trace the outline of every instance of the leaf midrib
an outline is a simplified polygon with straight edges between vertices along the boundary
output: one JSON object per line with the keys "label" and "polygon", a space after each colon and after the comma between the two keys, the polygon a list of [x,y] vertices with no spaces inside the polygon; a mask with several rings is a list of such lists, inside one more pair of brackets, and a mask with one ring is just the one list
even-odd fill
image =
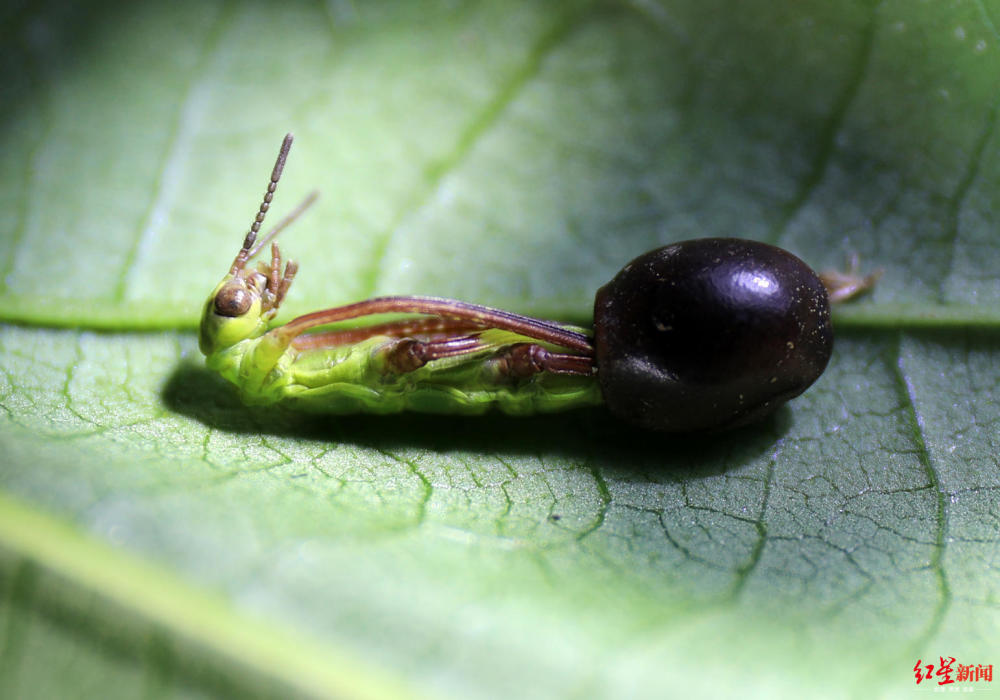
{"label": "leaf midrib", "polygon": [[[124,332],[173,331],[194,332],[199,324],[200,305],[194,309],[178,308],[178,302],[158,302],[138,301],[115,303],[92,299],[33,298],[28,296],[0,295],[0,322],[44,328]],[[837,308],[834,312],[835,329],[848,331],[857,330],[988,330],[1000,328],[1000,309],[993,305],[953,305],[927,303],[877,304],[863,302]],[[496,306],[520,313],[585,326],[590,324],[591,316],[551,302],[527,303],[522,299],[495,302]],[[319,304],[309,307],[300,303],[279,316],[278,323],[285,323],[299,314],[335,305]]]}
{"label": "leaf midrib", "polygon": [[[311,697],[329,696],[367,698],[416,697],[413,688],[386,668],[373,668],[346,650],[234,609],[223,597],[198,589],[168,571],[81,534],[71,526],[0,492],[0,570],[13,570],[29,561],[44,574],[87,594],[94,599],[84,614],[96,619],[113,619],[123,611],[168,633],[169,638],[183,640],[243,670],[243,675],[234,673],[234,681],[244,684],[249,693],[263,676],[299,695]],[[141,626],[133,625],[128,629],[141,635]],[[135,639],[137,648],[142,647],[142,639]]]}

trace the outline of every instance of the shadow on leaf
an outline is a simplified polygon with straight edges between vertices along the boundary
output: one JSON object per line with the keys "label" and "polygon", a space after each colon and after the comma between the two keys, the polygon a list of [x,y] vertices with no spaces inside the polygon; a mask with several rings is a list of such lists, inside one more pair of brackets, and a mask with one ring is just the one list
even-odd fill
{"label": "shadow on leaf", "polygon": [[601,407],[559,413],[520,417],[494,413],[483,416],[461,416],[408,413],[386,416],[364,415],[318,415],[294,412],[280,407],[248,407],[241,402],[236,389],[218,375],[192,362],[183,362],[172,372],[161,393],[168,409],[189,416],[211,428],[236,435],[269,435],[327,442],[346,443],[386,451],[415,447],[437,452],[469,451],[518,457],[544,455],[582,461],[618,479],[671,478],[681,479],[709,477],[762,457],[791,426],[791,412],[786,406],[761,424],[719,434],[669,435],[642,430],[619,421]]}

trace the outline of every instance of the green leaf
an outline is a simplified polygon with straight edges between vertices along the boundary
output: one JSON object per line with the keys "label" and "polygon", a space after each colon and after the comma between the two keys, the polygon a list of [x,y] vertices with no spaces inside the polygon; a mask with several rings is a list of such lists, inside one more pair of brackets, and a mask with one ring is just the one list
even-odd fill
{"label": "green leaf", "polygon": [[[994,3],[802,2],[329,3],[26,4],[0,9],[0,198],[0,693],[5,697],[274,695],[543,697],[785,694],[880,695],[938,687],[936,677],[915,686],[914,663],[994,664],[1000,613],[1000,368],[999,189],[1000,10]],[[281,318],[377,294],[427,292],[585,323],[595,290],[631,257],[663,243],[701,235],[739,235],[782,244],[818,268],[840,267],[850,252],[885,273],[871,297],[837,312],[838,346],[829,370],[811,390],[762,425],[715,437],[671,438],[630,430],[598,410],[535,418],[309,417],[243,408],[228,385],[204,370],[193,331],[204,299],[226,270],[256,209],[281,138],[290,129],[297,137],[274,203],[279,215],[316,186],[322,199],[281,241],[303,264]]]}

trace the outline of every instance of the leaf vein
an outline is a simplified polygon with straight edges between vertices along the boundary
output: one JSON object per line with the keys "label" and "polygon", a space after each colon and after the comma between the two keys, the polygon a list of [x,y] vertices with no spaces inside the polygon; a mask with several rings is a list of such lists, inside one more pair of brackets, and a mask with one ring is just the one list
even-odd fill
{"label": "leaf vein", "polygon": [[959,237],[960,217],[963,205],[970,190],[978,175],[986,148],[993,136],[1000,107],[1000,99],[994,101],[989,110],[983,128],[974,145],[966,170],[949,199],[947,210],[947,223],[946,236],[942,242],[943,254],[947,256],[941,269],[945,272],[941,275],[938,293],[938,303],[947,304],[946,281],[954,277],[955,245]]}
{"label": "leaf vein", "polygon": [[878,22],[878,10],[881,3],[872,3],[870,16],[862,31],[859,48],[851,65],[849,75],[842,90],[833,103],[829,117],[820,129],[817,139],[819,145],[812,163],[802,180],[798,189],[791,199],[782,209],[782,213],[770,241],[775,242],[782,238],[791,222],[808,200],[822,180],[824,174],[829,166],[836,144],[836,137],[844,123],[848,112],[858,94],[871,61]]}
{"label": "leaf vein", "polygon": [[767,471],[763,483],[763,491],[759,518],[753,522],[757,537],[753,544],[747,561],[736,569],[736,576],[728,595],[729,601],[735,601],[744,589],[751,576],[760,563],[768,537],[766,520],[768,507],[774,476],[775,463],[778,455],[774,454],[768,461]]}
{"label": "leaf vein", "polygon": [[939,591],[939,599],[931,614],[926,628],[914,641],[909,654],[919,653],[929,640],[933,638],[939,630],[950,607],[952,595],[943,563],[947,545],[947,508],[945,495],[942,491],[941,480],[930,454],[923,418],[918,409],[917,402],[917,389],[905,367],[902,345],[903,335],[899,334],[897,344],[894,371],[898,391],[906,409],[906,416],[914,441],[919,449],[917,453],[920,464],[935,493],[935,518],[937,525],[929,568],[935,575]]}
{"label": "leaf vein", "polygon": [[444,177],[458,166],[480,140],[500,118],[540,70],[546,58],[578,27],[582,24],[591,5],[585,3],[579,7],[562,15],[542,34],[528,53],[523,64],[511,74],[507,80],[501,84],[494,95],[460,132],[451,151],[427,169],[424,184],[405,201],[386,230],[378,235],[374,248],[372,267],[368,273],[360,275],[368,280],[366,297],[378,294],[380,280],[383,274],[382,263],[393,242],[402,222],[424,207],[432,198]]}

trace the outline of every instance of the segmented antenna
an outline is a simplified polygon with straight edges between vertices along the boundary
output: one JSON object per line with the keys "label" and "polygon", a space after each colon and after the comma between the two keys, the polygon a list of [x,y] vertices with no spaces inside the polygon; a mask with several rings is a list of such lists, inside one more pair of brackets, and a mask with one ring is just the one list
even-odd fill
{"label": "segmented antenna", "polygon": [[319,195],[318,190],[312,190],[300,204],[276,224],[253,248],[249,254],[249,260],[254,257],[283,230],[298,218],[307,208],[313,204]]}
{"label": "segmented antenna", "polygon": [[234,274],[243,268],[251,256],[251,252],[262,223],[268,210],[281,175],[293,140],[293,135],[289,132],[284,139],[272,172],[269,183],[258,212],[246,236],[242,247],[234,260],[229,274]]}

